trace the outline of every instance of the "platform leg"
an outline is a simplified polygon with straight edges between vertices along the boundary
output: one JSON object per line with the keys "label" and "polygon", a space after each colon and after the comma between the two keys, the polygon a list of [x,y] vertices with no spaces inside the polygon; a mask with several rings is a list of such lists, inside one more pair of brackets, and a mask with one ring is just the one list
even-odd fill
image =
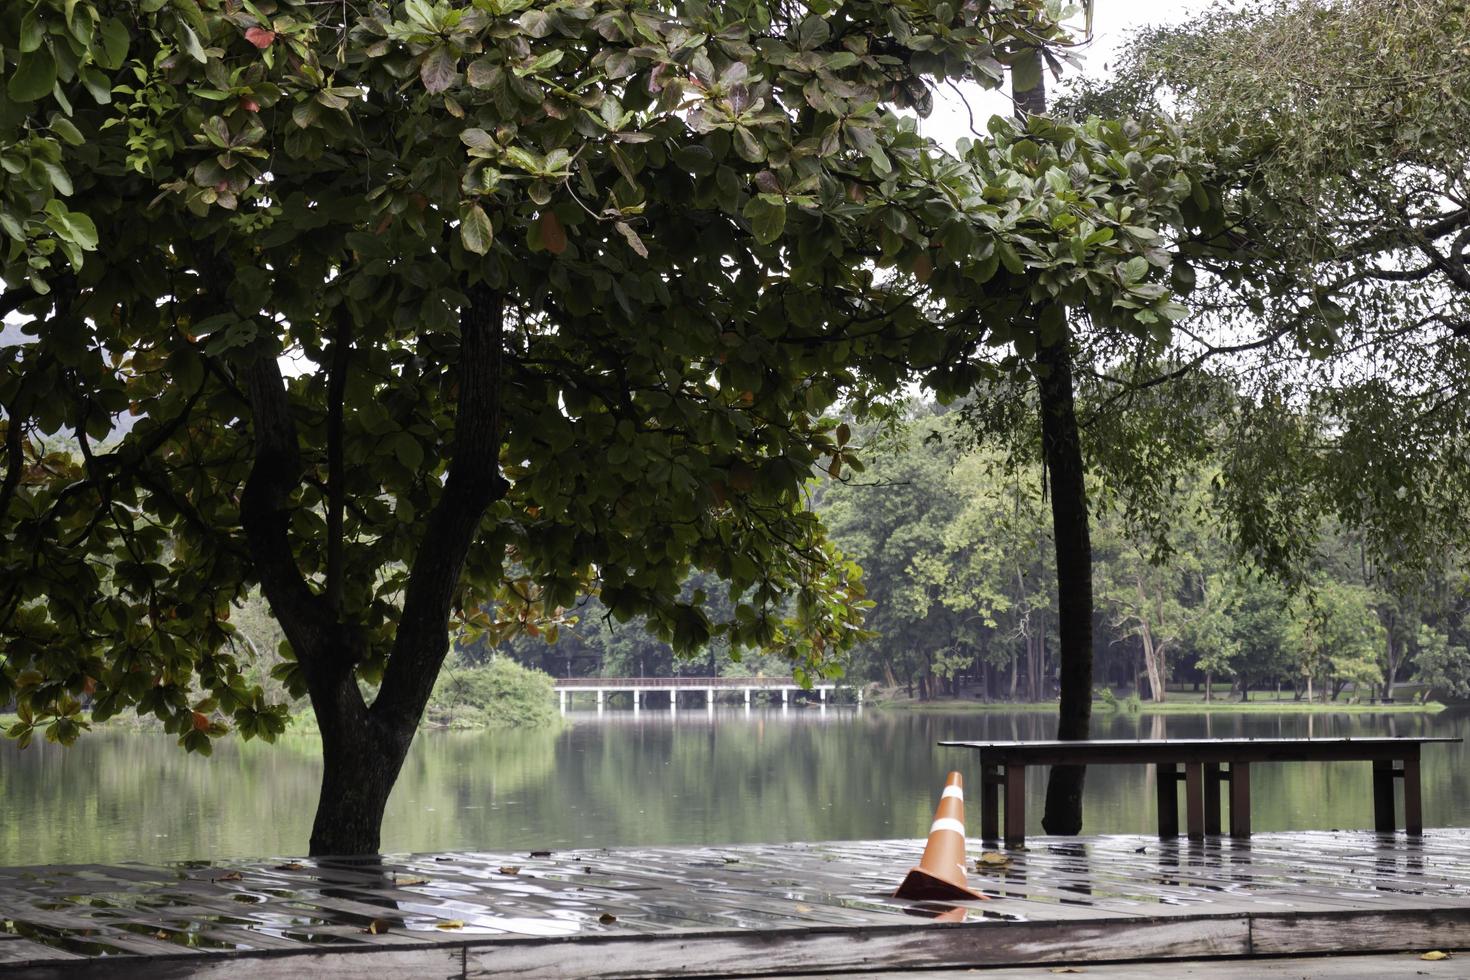
{"label": "platform leg", "polygon": [[1373,760],[1373,787],[1375,830],[1380,833],[1393,833],[1396,828],[1394,797],[1394,778],[1392,760]]}
{"label": "platform leg", "polygon": [[1222,801],[1221,790],[1221,767],[1219,763],[1207,763],[1204,767],[1204,834],[1218,836],[1221,832],[1221,805]]}
{"label": "platform leg", "polygon": [[1422,805],[1420,781],[1420,760],[1417,746],[1412,746],[1411,750],[1412,754],[1404,759],[1402,776],[1403,782],[1405,825],[1406,833],[1410,835],[1423,835]]}
{"label": "platform leg", "polygon": [[1009,846],[1019,846],[1024,843],[1025,831],[1025,766],[1012,764],[1006,766],[1004,778],[1005,788],[1005,843]]}
{"label": "platform leg", "polygon": [[1185,763],[1186,789],[1186,817],[1188,838],[1195,840],[1202,839],[1205,831],[1204,810],[1204,802],[1203,767],[1201,763]]}
{"label": "platform leg", "polygon": [[1232,837],[1242,839],[1251,837],[1251,824],[1250,767],[1248,762],[1231,762],[1230,767],[1230,833]]}
{"label": "platform leg", "polygon": [[1000,785],[1005,781],[999,766],[982,764],[980,794],[981,838],[984,843],[994,844],[1000,841],[999,806]]}
{"label": "platform leg", "polygon": [[1179,831],[1177,782],[1178,784],[1178,766],[1173,763],[1161,763],[1156,765],[1156,783],[1159,836],[1163,838],[1177,837]]}

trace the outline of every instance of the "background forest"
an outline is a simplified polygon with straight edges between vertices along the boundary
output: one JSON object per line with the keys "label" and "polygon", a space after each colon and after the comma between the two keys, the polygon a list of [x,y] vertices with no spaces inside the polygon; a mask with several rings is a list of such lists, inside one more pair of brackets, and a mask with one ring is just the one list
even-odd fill
{"label": "background forest", "polygon": [[[1098,687],[1160,702],[1177,685],[1243,698],[1253,690],[1324,699],[1390,698],[1392,685],[1415,680],[1430,697],[1456,696],[1470,690],[1470,580],[1464,555],[1451,555],[1431,574],[1397,575],[1372,562],[1354,529],[1335,523],[1320,528],[1311,557],[1294,581],[1240,560],[1232,542],[1220,474],[1224,453],[1167,475],[1159,512],[1131,515],[1100,475],[1094,480],[1097,611],[1095,626]],[[868,432],[872,465],[847,480],[825,480],[813,489],[814,504],[841,549],[861,565],[874,607],[867,618],[872,637],[855,652],[847,676],[924,698],[963,695],[995,700],[1039,701],[1055,697],[1053,548],[1040,465],[1020,448],[979,440],[971,413],[915,402],[892,425]],[[620,625],[590,598],[553,645],[523,633],[506,647],[517,660],[558,676],[782,673],[779,665],[714,649],[707,660],[681,663],[636,621]]]}

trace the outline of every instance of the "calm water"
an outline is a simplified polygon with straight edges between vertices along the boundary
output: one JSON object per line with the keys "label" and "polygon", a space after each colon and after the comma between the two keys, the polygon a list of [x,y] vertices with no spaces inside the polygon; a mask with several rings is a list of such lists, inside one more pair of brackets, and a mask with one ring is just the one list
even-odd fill
{"label": "calm water", "polygon": [[[1053,721],[1040,713],[923,714],[844,708],[740,711],[683,709],[675,720],[662,711],[571,714],[560,728],[529,732],[420,734],[390,804],[382,843],[387,851],[556,848],[565,846],[754,842],[923,836],[947,769],[978,775],[974,754],[934,746],[938,739],[1050,738]],[[86,736],[71,750],[40,744],[22,752],[8,741],[0,745],[0,865],[271,856],[304,853],[320,778],[314,737],[291,737],[272,747],[224,741],[211,759],[184,755],[169,736],[107,733]],[[1470,711],[1453,709],[1436,715],[1098,715],[1095,737],[1470,735]],[[1253,766],[1253,822],[1256,829],[1371,828],[1370,766],[1363,764]],[[1141,832],[1155,826],[1152,781],[1143,766],[1094,768],[1087,781],[1087,833]],[[1470,749],[1454,745],[1426,747],[1423,775],[1426,824],[1470,826],[1470,786],[1463,778]],[[1033,833],[1038,833],[1045,773],[1028,774]]]}

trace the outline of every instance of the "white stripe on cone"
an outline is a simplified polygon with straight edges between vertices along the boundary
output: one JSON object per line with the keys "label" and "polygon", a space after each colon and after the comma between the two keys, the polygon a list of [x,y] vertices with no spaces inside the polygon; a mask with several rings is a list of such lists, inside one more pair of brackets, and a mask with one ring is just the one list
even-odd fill
{"label": "white stripe on cone", "polygon": [[941,800],[948,798],[956,798],[963,802],[964,798],[962,787],[950,785],[945,787],[941,795]]}
{"label": "white stripe on cone", "polygon": [[962,837],[965,836],[965,826],[961,821],[951,818],[946,817],[937,819],[932,824],[930,830],[931,834],[937,831],[946,830],[959,833]]}

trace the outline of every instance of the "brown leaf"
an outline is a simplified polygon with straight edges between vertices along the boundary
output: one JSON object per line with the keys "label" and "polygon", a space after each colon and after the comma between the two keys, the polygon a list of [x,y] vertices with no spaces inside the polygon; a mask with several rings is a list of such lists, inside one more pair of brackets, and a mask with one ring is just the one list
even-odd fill
{"label": "brown leaf", "polygon": [[238,871],[231,871],[216,877],[213,880],[217,882],[222,881],[237,881],[242,880],[243,874]]}
{"label": "brown leaf", "polygon": [[392,924],[389,920],[381,919],[373,919],[364,931],[369,934],[376,935],[384,934],[390,931]]}
{"label": "brown leaf", "polygon": [[532,858],[548,858],[552,856],[552,851],[548,850],[532,850],[529,855]]}
{"label": "brown leaf", "polygon": [[605,925],[611,924],[617,921],[616,916],[610,913],[605,913],[600,914],[598,922]]}
{"label": "brown leaf", "polygon": [[445,920],[437,923],[435,927],[442,930],[456,930],[464,928],[465,924],[462,920]]}
{"label": "brown leaf", "polygon": [[1061,967],[1053,968],[1049,971],[1054,974],[1078,974],[1083,973],[1086,971],[1081,969],[1068,966],[1066,967]]}
{"label": "brown leaf", "polygon": [[170,934],[162,929],[154,933],[154,938],[161,940],[167,940],[170,938]]}
{"label": "brown leaf", "polygon": [[649,255],[647,247],[635,230],[627,222],[617,221],[614,228],[620,233],[630,247],[641,257],[646,259]]}
{"label": "brown leaf", "polygon": [[410,886],[416,886],[428,884],[428,879],[420,877],[404,876],[406,877],[394,877],[394,884],[399,887]]}
{"label": "brown leaf", "polygon": [[276,32],[260,27],[250,27],[245,30],[245,38],[256,47],[263,50],[271,46],[277,37]]}
{"label": "brown leaf", "polygon": [[560,220],[552,210],[543,210],[538,219],[538,223],[542,243],[547,251],[555,255],[563,254],[567,246],[567,238],[565,230]]}
{"label": "brown leaf", "polygon": [[500,874],[507,875],[518,875],[521,869],[519,866],[501,866],[498,870]]}
{"label": "brown leaf", "polygon": [[291,871],[298,871],[303,869],[305,866],[297,862],[289,862],[274,867],[274,870]]}

